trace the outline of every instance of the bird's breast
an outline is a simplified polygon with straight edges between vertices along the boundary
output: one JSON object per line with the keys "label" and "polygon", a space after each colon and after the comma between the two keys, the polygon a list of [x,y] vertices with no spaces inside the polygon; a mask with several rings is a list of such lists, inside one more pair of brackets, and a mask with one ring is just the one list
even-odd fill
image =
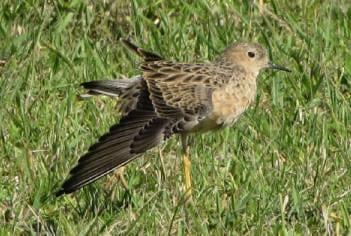
{"label": "bird's breast", "polygon": [[215,121],[218,125],[225,126],[229,125],[235,122],[239,117],[248,107],[254,100],[256,95],[256,79],[247,80],[239,81],[234,81],[226,86],[218,89],[213,92],[212,97],[213,110],[210,116],[211,120]]}
{"label": "bird's breast", "polygon": [[254,79],[250,81],[235,81],[220,88],[215,89],[212,94],[212,106],[213,108],[210,114],[207,115],[207,117],[200,121],[197,125],[192,128],[190,132],[206,132],[212,130],[214,130],[233,124],[239,117],[248,107],[254,100],[256,95],[256,82]]}

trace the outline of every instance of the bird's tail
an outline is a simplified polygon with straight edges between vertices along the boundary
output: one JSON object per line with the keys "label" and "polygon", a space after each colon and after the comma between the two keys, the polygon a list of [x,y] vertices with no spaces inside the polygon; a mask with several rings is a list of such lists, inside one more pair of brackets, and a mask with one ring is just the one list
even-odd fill
{"label": "bird's tail", "polygon": [[82,87],[88,90],[88,95],[104,95],[108,96],[117,97],[123,94],[129,89],[137,84],[141,82],[141,76],[136,76],[129,79],[106,80],[93,81],[85,82],[81,84]]}

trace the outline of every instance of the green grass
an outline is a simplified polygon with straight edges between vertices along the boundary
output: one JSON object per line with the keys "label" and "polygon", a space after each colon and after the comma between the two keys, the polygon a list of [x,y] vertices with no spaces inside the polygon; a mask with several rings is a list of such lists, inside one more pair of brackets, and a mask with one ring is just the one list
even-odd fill
{"label": "green grass", "polygon": [[[182,234],[293,235],[315,234],[346,235],[351,233],[351,5],[348,0],[312,1],[267,1],[263,12],[259,12],[259,5],[242,1],[170,1],[134,0],[131,5],[117,1],[75,1],[2,0],[0,4],[0,198],[0,235],[25,234],[91,235],[102,234]],[[97,138],[119,119],[114,111],[116,102],[103,96],[81,102],[76,96],[82,92],[78,85],[85,81],[135,75],[140,61],[120,44],[119,37],[130,35],[137,43],[170,59],[184,61],[202,61],[211,60],[232,41],[243,39],[260,42],[268,48],[273,60],[292,69],[292,73],[264,72],[259,76],[257,101],[233,127],[214,133],[195,136],[191,151],[195,203],[186,207],[183,200],[182,166],[178,139],[174,137],[161,147],[164,160],[164,174],[157,148],[127,166],[125,177],[130,188],[127,192],[112,174],[74,194],[56,199],[53,194],[77,160]]]}

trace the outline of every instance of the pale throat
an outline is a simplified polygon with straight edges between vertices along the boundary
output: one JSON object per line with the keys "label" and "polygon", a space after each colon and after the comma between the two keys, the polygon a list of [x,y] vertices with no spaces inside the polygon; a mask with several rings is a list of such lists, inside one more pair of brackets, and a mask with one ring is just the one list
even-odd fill
{"label": "pale throat", "polygon": [[255,67],[253,69],[252,67],[250,71],[249,69],[249,72],[254,79],[256,79],[260,72],[260,69]]}

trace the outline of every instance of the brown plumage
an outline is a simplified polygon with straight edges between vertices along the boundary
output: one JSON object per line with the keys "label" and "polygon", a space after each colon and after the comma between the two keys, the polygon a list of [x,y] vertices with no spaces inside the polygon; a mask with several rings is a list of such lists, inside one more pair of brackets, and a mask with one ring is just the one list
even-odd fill
{"label": "brown plumage", "polygon": [[188,164],[186,138],[189,133],[217,129],[232,124],[245,111],[256,95],[256,78],[260,70],[266,68],[278,69],[288,71],[283,67],[271,63],[268,59],[266,50],[258,44],[250,43],[236,43],[229,47],[212,63],[199,63],[195,64],[174,62],[165,60],[159,55],[140,48],[128,40],[123,40],[126,46],[144,59],[141,67],[142,75],[128,79],[105,81],[94,81],[81,84],[92,95],[100,94],[120,97],[119,111],[122,117],[119,123],[111,127],[108,133],[102,136],[97,143],[91,146],[86,154],[80,158],[77,165],[70,171],[70,175],[56,195],[59,195],[72,192],[94,181],[115,169],[126,164],[148,150],[156,146],[174,134],[182,135],[183,149],[185,155],[186,188],[190,190],[190,173]]}

